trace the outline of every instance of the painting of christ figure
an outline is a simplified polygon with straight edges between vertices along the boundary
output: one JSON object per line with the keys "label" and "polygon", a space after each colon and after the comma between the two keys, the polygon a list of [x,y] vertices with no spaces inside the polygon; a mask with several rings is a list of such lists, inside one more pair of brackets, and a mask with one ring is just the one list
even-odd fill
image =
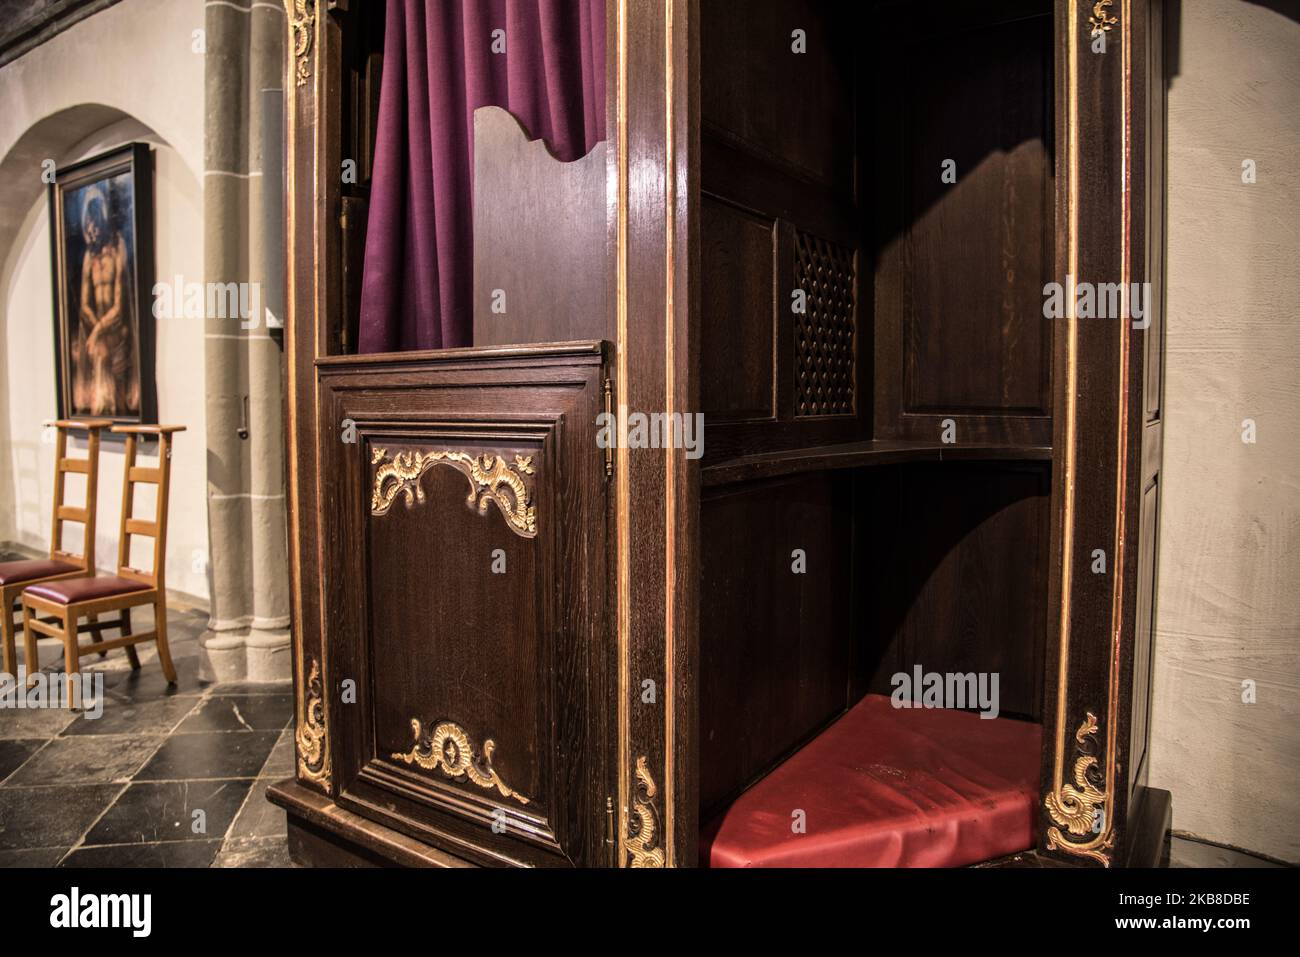
{"label": "painting of christ figure", "polygon": [[152,187],[148,145],[135,144],[57,171],[50,190],[59,412],[62,418],[93,417],[123,422],[151,422],[156,415],[153,367],[153,316],[146,297],[153,286],[152,237]]}

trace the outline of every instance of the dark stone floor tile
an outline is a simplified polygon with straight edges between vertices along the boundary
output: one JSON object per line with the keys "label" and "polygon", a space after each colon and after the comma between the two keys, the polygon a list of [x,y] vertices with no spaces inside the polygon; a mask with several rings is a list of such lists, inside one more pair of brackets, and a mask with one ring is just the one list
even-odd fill
{"label": "dark stone floor tile", "polygon": [[298,866],[290,859],[286,838],[281,837],[232,840],[228,839],[212,864],[215,868],[293,868]]}
{"label": "dark stone floor tile", "polygon": [[169,686],[157,661],[145,665],[138,671],[105,671],[105,685],[107,698],[123,701],[142,701],[159,699],[166,697],[204,694],[211,685],[198,681],[199,659],[195,656],[174,661],[179,680],[174,688]]}
{"label": "dark stone floor tile", "polygon": [[102,712],[98,719],[80,715],[62,732],[63,736],[103,735],[107,734],[166,735],[175,729],[187,715],[197,707],[199,699],[192,696],[176,696],[154,700],[126,701],[107,696]]}
{"label": "dark stone floor tile", "polygon": [[[169,842],[224,838],[248,796],[252,782],[245,780],[169,782],[162,783],[138,782],[131,784],[92,828],[83,843],[89,845]],[[202,832],[195,833],[196,811],[202,811]]]}
{"label": "dark stone floor tile", "polygon": [[212,731],[281,731],[293,714],[293,703],[291,695],[226,695],[218,691],[209,697],[176,729],[178,734]]}
{"label": "dark stone floor tile", "polygon": [[69,849],[65,847],[53,847],[51,848],[42,848],[11,850],[0,850],[0,869],[17,868],[33,868],[46,869],[55,867]]}
{"label": "dark stone floor tile", "polygon": [[2,783],[37,751],[45,743],[45,739],[14,739],[12,740],[0,740],[0,783]]}
{"label": "dark stone floor tile", "polygon": [[259,777],[266,777],[272,780],[280,780],[293,775],[295,768],[295,755],[294,732],[292,726],[282,732],[263,767],[259,773]]}
{"label": "dark stone floor tile", "polygon": [[226,835],[228,841],[234,839],[265,838],[277,837],[287,839],[287,820],[285,811],[267,800],[267,787],[276,780],[265,776],[257,780],[250,791],[232,826]]}
{"label": "dark stone floor tile", "polygon": [[59,867],[122,868],[156,867],[165,868],[206,868],[211,866],[216,855],[221,849],[222,841],[210,840],[141,844],[113,845],[77,848],[64,858]]}
{"label": "dark stone floor tile", "polygon": [[67,847],[74,845],[123,788],[116,784],[0,789],[0,849]]}
{"label": "dark stone floor tile", "polygon": [[273,731],[177,733],[167,739],[136,777],[136,781],[247,778],[256,778],[279,735]]}
{"label": "dark stone floor tile", "polygon": [[7,780],[5,787],[29,787],[114,782],[129,779],[152,756],[164,739],[160,736],[107,735],[63,737],[52,740]]}
{"label": "dark stone floor tile", "polygon": [[20,709],[6,708],[0,710],[0,739],[35,738],[50,738],[56,736],[79,716],[69,710],[48,708],[34,709]]}

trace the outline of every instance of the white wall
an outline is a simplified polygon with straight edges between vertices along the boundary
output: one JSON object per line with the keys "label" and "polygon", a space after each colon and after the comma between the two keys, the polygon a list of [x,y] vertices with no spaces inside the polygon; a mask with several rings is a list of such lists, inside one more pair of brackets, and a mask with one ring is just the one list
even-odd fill
{"label": "white wall", "polygon": [[[155,142],[156,268],[159,279],[180,274],[188,281],[203,281],[203,56],[194,50],[193,31],[203,27],[202,0],[126,0],[80,23],[0,70],[0,159],[6,157],[30,128],[60,111],[81,104],[102,104],[129,116],[106,127],[73,131],[80,139],[53,158],[60,166],[135,139]],[[48,214],[39,169],[32,168],[30,181],[14,175],[0,179],[0,189],[30,192],[31,202],[11,247],[0,249],[0,419],[0,538],[44,550],[49,542],[54,447],[42,441],[42,423],[56,415]],[[205,565],[193,559],[207,554],[203,320],[166,319],[157,321],[156,373],[160,421],[189,427],[175,440],[167,567],[168,588],[204,599],[209,595]],[[99,489],[100,526],[96,544],[98,564],[107,569],[115,563],[122,474],[121,446],[108,445],[102,455]]]}
{"label": "white wall", "polygon": [[[1183,0],[1178,75],[1173,78],[1168,100],[1168,282],[1166,402],[1151,783],[1173,793],[1175,829],[1300,862],[1300,574],[1300,195],[1300,23],[1245,0]],[[1243,445],[1240,424],[1249,417],[1257,422],[1258,442]],[[1241,181],[1243,159],[1256,160],[1259,181],[1249,186]],[[1257,704],[1242,703],[1242,681],[1257,682]]]}

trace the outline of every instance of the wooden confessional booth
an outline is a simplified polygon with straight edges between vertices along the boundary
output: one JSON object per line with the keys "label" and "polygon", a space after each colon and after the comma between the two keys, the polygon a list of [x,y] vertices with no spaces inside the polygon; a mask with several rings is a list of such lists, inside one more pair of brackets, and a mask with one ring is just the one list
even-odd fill
{"label": "wooden confessional booth", "polygon": [[[563,164],[500,108],[474,113],[474,344],[467,348],[356,355],[356,310],[384,29],[382,2],[288,3],[288,365],[298,774],[271,791],[289,814],[292,854],[311,863],[550,866],[1156,864],[1168,840],[1170,795],[1146,785],[1162,425],[1164,114],[1159,0],[822,3],[804,0],[729,0],[610,0],[606,6],[606,139],[583,158]],[[997,676],[997,718],[955,708],[893,707],[898,676]],[[631,448],[634,414],[703,414],[703,447]],[[597,419],[607,409],[629,424],[629,439],[602,449]],[[511,291],[506,317],[486,306],[496,289]],[[1060,314],[1048,318],[1051,282],[1065,289]],[[358,160],[357,184],[335,175],[346,158]]]}

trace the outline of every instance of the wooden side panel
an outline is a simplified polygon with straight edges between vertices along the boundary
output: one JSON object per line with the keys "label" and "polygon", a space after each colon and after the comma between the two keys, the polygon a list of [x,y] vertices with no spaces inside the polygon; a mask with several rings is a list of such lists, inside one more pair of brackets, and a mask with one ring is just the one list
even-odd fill
{"label": "wooden side panel", "polygon": [[[701,0],[702,78],[700,92],[702,224],[702,384],[707,435],[705,457],[712,461],[770,449],[794,448],[862,438],[869,402],[863,395],[862,372],[869,349],[862,347],[859,283],[861,277],[856,114],[856,48],[852,39],[859,17],[851,7],[796,0],[760,0],[746,5],[743,17],[725,0]],[[771,230],[767,244],[759,238],[759,229]]]}
{"label": "wooden side panel", "polygon": [[[903,304],[906,413],[1046,414],[1049,326],[1042,318],[1043,284],[1051,270],[1050,111],[1048,95],[1051,65],[1049,20],[1044,17],[963,35],[929,49],[927,57],[908,57],[908,203],[907,296]],[[957,179],[951,186],[941,181],[942,163],[952,158]],[[985,104],[999,104],[995,113],[980,108]]]}
{"label": "wooden side panel", "polygon": [[903,92],[901,101],[878,103],[874,127],[877,265],[875,288],[877,436],[934,438],[948,417],[957,421],[957,441],[1015,441],[1046,444],[1050,438],[1051,323],[1043,318],[1043,286],[1052,279],[1055,224],[1053,209],[1052,24],[1042,3],[1034,16],[1023,10],[1001,10],[998,21],[940,26],[920,17],[904,25],[893,56],[876,61],[877,89],[888,79]]}
{"label": "wooden side panel", "polygon": [[701,323],[703,373],[701,377],[701,409],[711,423],[729,419],[769,419],[775,416],[776,322],[775,288],[776,222],[769,217],[757,215],[710,196],[702,201],[702,270],[709,278],[703,285]]}
{"label": "wooden side panel", "polygon": [[590,424],[603,404],[603,364],[598,345],[506,356],[475,350],[331,363],[322,374],[322,419],[351,422],[356,434],[322,442],[325,636],[336,675],[356,681],[356,703],[334,712],[339,805],[479,863],[604,865],[610,862],[604,825],[609,620],[604,598],[606,487],[604,460]]}
{"label": "wooden side panel", "polygon": [[1159,484],[1154,478],[1143,494],[1141,508],[1138,570],[1140,588],[1137,601],[1137,612],[1134,624],[1132,692],[1132,713],[1128,749],[1129,782],[1130,798],[1134,788],[1147,779],[1146,763],[1154,650],[1155,598],[1153,585],[1157,553]]}
{"label": "wooden side panel", "polygon": [[608,318],[608,295],[605,266],[607,144],[600,143],[581,159],[566,163],[555,159],[542,139],[529,139],[529,134],[509,111],[489,106],[474,111],[474,228],[473,345],[478,346],[572,341],[605,337]]}
{"label": "wooden side panel", "polygon": [[846,478],[821,474],[767,483],[727,487],[711,491],[702,502],[702,574],[700,698],[700,801],[706,816],[848,707],[848,613],[851,519]]}
{"label": "wooden side panel", "polygon": [[[1059,324],[1055,357],[1056,475],[1052,506],[1060,521],[1054,532],[1051,592],[1053,633],[1049,642],[1041,851],[1072,863],[1115,867],[1147,855],[1165,836],[1142,832],[1141,827],[1167,827],[1168,794],[1145,788],[1143,763],[1149,707],[1151,643],[1162,430],[1157,397],[1161,318],[1152,314],[1150,326],[1128,315],[1118,319],[1066,319]],[[1060,230],[1056,272],[1083,284],[1158,282],[1162,271],[1158,222],[1163,220],[1163,79],[1159,72],[1163,5],[1157,0],[1132,0],[1100,10],[1080,0],[1057,0],[1059,153],[1058,162]],[[1099,555],[1105,556],[1105,572],[1095,571]],[[1077,780],[1085,764],[1087,788]]]}
{"label": "wooden side panel", "polygon": [[[848,51],[852,40],[842,28],[844,21],[834,6],[809,0],[748,0],[741,16],[734,5],[723,0],[705,0],[701,3],[703,62],[707,77],[700,90],[700,114],[706,136],[723,138],[774,164],[842,195],[851,196],[854,171],[854,138],[852,104],[853,75]],[[802,53],[795,45],[802,40]]]}
{"label": "wooden side panel", "polygon": [[862,477],[857,499],[864,515],[859,532],[859,584],[867,593],[855,642],[855,683],[860,691],[890,694],[892,674],[911,674],[918,664],[924,672],[997,673],[1000,714],[1042,720],[1043,649],[1048,531],[1049,472],[1045,467],[947,464],[882,470]]}

